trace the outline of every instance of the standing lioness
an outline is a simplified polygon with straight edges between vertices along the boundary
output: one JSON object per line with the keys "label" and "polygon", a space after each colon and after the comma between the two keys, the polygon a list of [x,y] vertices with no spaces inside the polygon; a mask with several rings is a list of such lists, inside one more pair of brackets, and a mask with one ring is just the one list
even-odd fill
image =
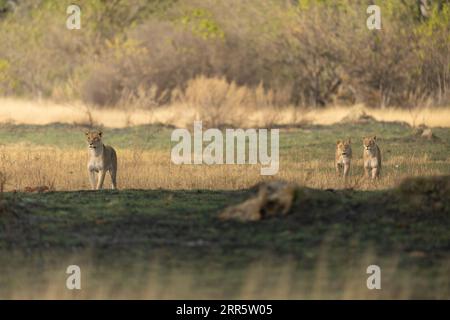
{"label": "standing lioness", "polygon": [[336,144],[335,161],[335,165],[336,171],[339,175],[343,168],[343,176],[344,178],[348,176],[352,157],[351,140],[351,139],[346,140],[348,141],[344,141],[338,140]]}
{"label": "standing lioness", "polygon": [[[102,138],[102,131],[91,132],[89,131],[85,133],[87,139],[88,145],[89,159],[87,164],[91,188],[98,190],[102,188],[105,177],[106,171],[109,171],[112,183],[112,189],[116,189],[117,160],[117,156],[115,151],[112,147],[104,145],[101,140]],[[96,173],[100,175],[96,184]]]}
{"label": "standing lioness", "polygon": [[364,153],[363,155],[365,174],[366,177],[370,177],[374,179],[379,177],[381,169],[381,152],[376,142],[376,136],[370,138],[367,137],[363,138]]}

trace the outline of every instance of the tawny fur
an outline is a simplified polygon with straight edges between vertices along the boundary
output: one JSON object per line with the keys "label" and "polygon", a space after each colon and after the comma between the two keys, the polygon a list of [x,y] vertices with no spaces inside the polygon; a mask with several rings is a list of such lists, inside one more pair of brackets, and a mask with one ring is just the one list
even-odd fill
{"label": "tawny fur", "polygon": [[[98,190],[102,189],[106,173],[107,171],[110,174],[112,183],[112,189],[117,189],[117,184],[116,180],[117,172],[117,158],[116,151],[110,146],[103,145],[102,139],[102,132],[85,132],[88,145],[89,160],[87,165],[90,183],[92,190]],[[98,181],[96,178],[96,174],[98,174]]]}
{"label": "tawny fur", "polygon": [[379,178],[381,169],[381,152],[376,142],[376,136],[372,137],[364,137],[363,142],[364,151],[363,156],[365,176],[374,179]]}
{"label": "tawny fur", "polygon": [[348,140],[344,141],[338,140],[336,144],[335,159],[335,163],[336,173],[343,176],[344,178],[348,176],[350,168],[352,156],[351,141],[349,138]]}
{"label": "tawny fur", "polygon": [[287,215],[293,204],[295,195],[296,185],[282,181],[273,181],[260,183],[259,187],[258,194],[254,197],[247,200],[242,203],[228,207],[219,214],[219,218],[224,220],[233,219],[244,221],[255,221],[268,218]]}

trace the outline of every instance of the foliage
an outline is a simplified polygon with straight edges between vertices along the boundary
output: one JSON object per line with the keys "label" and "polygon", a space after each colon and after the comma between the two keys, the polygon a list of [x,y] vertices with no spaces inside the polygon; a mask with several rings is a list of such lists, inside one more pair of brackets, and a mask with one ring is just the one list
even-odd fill
{"label": "foliage", "polygon": [[68,100],[81,99],[94,105],[125,106],[129,103],[149,107],[173,102],[174,93],[186,90],[189,81],[198,77],[222,78],[230,83],[255,88],[261,85],[267,90],[285,93],[274,105],[285,103],[296,105],[319,106],[360,102],[373,106],[391,105],[411,108],[428,103],[447,105],[449,100],[450,66],[450,6],[447,1],[434,1],[425,18],[418,15],[418,7],[410,2],[393,0],[375,1],[381,8],[382,30],[367,30],[367,1],[302,0],[287,2],[273,0],[255,1],[184,0],[180,1],[106,0],[80,1],[82,24],[81,30],[67,30],[65,26],[67,1],[41,0],[37,1],[25,0],[17,3],[14,10],[4,10],[6,2],[1,1],[0,40],[0,94]]}

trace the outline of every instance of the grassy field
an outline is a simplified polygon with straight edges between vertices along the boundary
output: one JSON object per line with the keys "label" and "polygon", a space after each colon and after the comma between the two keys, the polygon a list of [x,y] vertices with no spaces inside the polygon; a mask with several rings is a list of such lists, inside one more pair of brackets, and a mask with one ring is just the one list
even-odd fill
{"label": "grassy field", "polygon": [[[322,189],[333,188],[352,188],[362,190],[384,189],[396,186],[404,177],[439,175],[450,174],[450,128],[432,128],[438,139],[431,141],[416,136],[413,128],[406,124],[375,122],[369,124],[351,124],[345,123],[326,126],[317,126],[311,125],[298,128],[281,129],[280,138],[280,168],[276,178],[283,179],[309,187]],[[104,142],[117,148],[119,161],[118,183],[120,189],[185,189],[232,190],[249,188],[262,180],[259,165],[174,165],[170,159],[171,144],[170,137],[173,128],[155,125],[113,129],[104,128]],[[84,127],[64,124],[42,126],[20,125],[0,125],[0,171],[6,174],[6,191],[23,190],[27,187],[46,185],[57,191],[80,190],[89,188],[86,169],[87,158],[86,145],[84,139]],[[383,155],[383,172],[380,181],[376,183],[363,179],[362,156],[362,136],[376,135]],[[336,139],[352,138],[354,159],[350,178],[345,185],[343,180],[336,176],[334,166],[334,151]]]}
{"label": "grassy field", "polygon": [[[280,173],[275,177],[295,182],[302,186],[297,192],[295,204],[289,217],[249,223],[217,220],[217,213],[227,206],[245,199],[255,191],[251,187],[262,179],[257,166],[176,166],[170,163],[170,127],[152,125],[104,130],[105,142],[117,147],[119,158],[119,191],[87,192],[86,156],[83,127],[65,124],[40,126],[4,124],[0,126],[1,171],[6,174],[6,192],[2,194],[0,215],[0,298],[350,298],[450,298],[450,183],[450,128],[432,128],[437,140],[429,141],[416,136],[413,129],[406,124],[373,122],[369,124],[341,124],[282,129],[280,137]],[[382,178],[376,183],[362,179],[360,138],[375,133],[384,156]],[[355,163],[348,184],[335,176],[333,164],[335,139],[352,137]],[[83,271],[82,290],[76,293],[65,289],[65,268],[70,264],[79,264]],[[380,265],[382,272],[382,290],[368,290],[366,268],[372,264]],[[10,192],[37,185],[50,185],[56,191],[42,194]],[[447,176],[434,181],[415,181],[399,187],[401,179],[415,176]]]}

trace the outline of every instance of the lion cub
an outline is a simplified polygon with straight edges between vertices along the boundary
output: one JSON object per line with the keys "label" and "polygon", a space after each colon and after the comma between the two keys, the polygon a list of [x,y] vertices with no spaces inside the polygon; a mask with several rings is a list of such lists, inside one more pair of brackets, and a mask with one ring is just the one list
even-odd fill
{"label": "lion cub", "polygon": [[[109,171],[112,183],[112,189],[116,189],[117,159],[116,151],[111,146],[105,146],[102,142],[102,131],[89,132],[89,131],[85,133],[87,139],[89,156],[88,164],[87,164],[91,188],[94,190],[98,190],[102,188],[105,177],[106,171]],[[100,175],[96,184],[96,173]]]}
{"label": "lion cub", "polygon": [[338,140],[336,144],[335,161],[335,165],[336,171],[339,175],[340,174],[343,169],[343,177],[347,177],[349,173],[350,165],[352,157],[351,140],[352,139],[349,139],[345,141]]}
{"label": "lion cub", "polygon": [[381,168],[381,153],[379,148],[376,142],[376,136],[371,138],[367,137],[363,138],[364,153],[363,155],[365,174],[366,177],[370,177],[374,179],[379,177]]}

